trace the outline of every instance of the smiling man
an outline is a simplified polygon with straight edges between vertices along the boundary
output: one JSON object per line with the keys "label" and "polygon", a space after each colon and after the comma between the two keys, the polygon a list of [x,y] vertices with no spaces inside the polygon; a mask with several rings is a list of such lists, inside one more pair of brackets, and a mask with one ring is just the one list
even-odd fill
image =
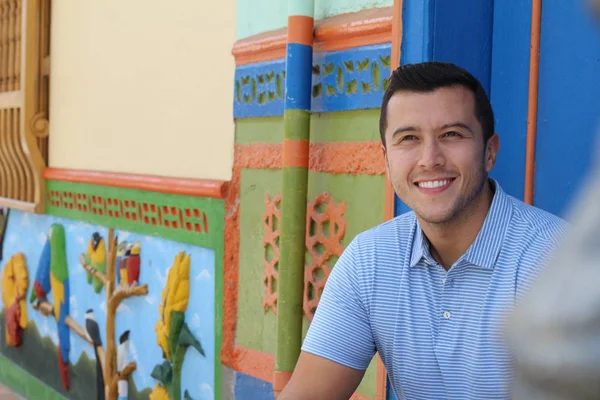
{"label": "smiling man", "polygon": [[398,196],[412,211],[358,235],[345,250],[330,275],[291,380],[280,396],[280,400],[301,399],[348,399],[357,387],[375,353],[379,352],[387,369],[396,396],[400,399],[510,399],[513,360],[503,340],[503,329],[506,317],[529,288],[548,254],[561,238],[564,222],[551,214],[527,205],[503,192],[499,183],[489,178],[499,147],[499,138],[494,132],[494,117],[490,103],[480,83],[468,72],[452,64],[431,62],[404,66],[394,71],[381,108],[380,131],[388,175]]}

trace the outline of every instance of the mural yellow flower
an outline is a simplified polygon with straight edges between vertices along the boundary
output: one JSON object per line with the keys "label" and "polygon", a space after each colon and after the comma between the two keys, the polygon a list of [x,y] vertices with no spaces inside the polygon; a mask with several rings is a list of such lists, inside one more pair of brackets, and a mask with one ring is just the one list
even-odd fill
{"label": "mural yellow flower", "polygon": [[175,258],[172,266],[169,271],[166,285],[162,293],[161,303],[159,307],[159,312],[160,318],[156,325],[157,340],[158,344],[163,350],[168,360],[172,362],[172,343],[171,320],[173,311],[185,312],[187,308],[188,304],[190,288],[190,282],[189,278],[190,272],[190,255],[185,256],[185,252],[180,252]]}
{"label": "mural yellow flower", "polygon": [[169,400],[169,395],[167,391],[162,385],[158,384],[153,388],[153,389],[149,397],[150,400]]}
{"label": "mural yellow flower", "polygon": [[21,343],[23,329],[27,327],[28,322],[27,309],[25,298],[28,288],[29,280],[25,257],[22,253],[16,253],[8,262],[4,268],[2,275],[2,297],[4,306],[6,323],[6,342],[8,345],[18,347]]}
{"label": "mural yellow flower", "polygon": [[[164,360],[161,364],[157,364],[150,375],[161,383],[155,388],[156,396],[166,391],[170,400],[181,400],[181,373],[185,354],[190,347],[195,348],[201,355],[205,356],[201,343],[197,340],[185,321],[185,314],[188,304],[190,292],[190,272],[191,256],[181,251],[175,258],[168,273],[166,285],[162,293],[161,302],[159,306],[159,320],[156,325],[157,343],[162,348]],[[184,399],[192,399],[185,390]],[[164,397],[151,397],[151,399],[161,399]]]}

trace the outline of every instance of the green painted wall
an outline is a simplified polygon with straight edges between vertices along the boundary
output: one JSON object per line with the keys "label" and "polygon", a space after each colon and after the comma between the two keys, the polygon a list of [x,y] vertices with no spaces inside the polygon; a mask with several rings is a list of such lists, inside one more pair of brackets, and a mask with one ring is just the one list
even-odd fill
{"label": "green painted wall", "polygon": [[[237,40],[264,32],[281,28],[287,26],[287,0],[237,0],[237,13],[236,36]],[[391,6],[394,0],[315,0],[315,11],[314,18],[317,20],[326,18],[343,13],[354,12],[370,8]]]}
{"label": "green painted wall", "polygon": [[[241,173],[240,202],[240,251],[237,332],[236,342],[243,346],[273,354],[276,347],[276,316],[271,310],[265,312],[262,306],[263,292],[264,254],[262,239],[264,234],[263,219],[265,207],[265,196],[267,192],[272,200],[281,190],[281,170],[256,170],[244,169]],[[346,174],[334,175],[325,173],[309,172],[308,200],[323,192],[330,192],[337,204],[345,200],[347,204],[345,213],[347,228],[342,244],[346,247],[357,234],[382,222],[384,218],[383,196],[370,198],[354,195],[358,193],[385,193],[385,176],[350,175]],[[359,389],[361,393],[372,397],[375,393],[375,365],[373,364]],[[336,261],[334,256],[328,264],[332,267]],[[308,329],[308,320],[303,327]]]}
{"label": "green painted wall", "polygon": [[[380,140],[378,127],[379,121],[379,109],[363,110],[312,114],[310,124],[310,136],[311,142],[336,142]],[[283,139],[283,117],[244,118],[236,120],[236,129],[235,140],[236,144],[267,143],[281,143]]]}
{"label": "green painted wall", "polygon": [[[240,202],[240,251],[237,335],[237,344],[272,354],[276,353],[276,315],[271,311],[264,312],[262,305],[263,294],[264,250],[261,244],[264,232],[262,219],[264,214],[266,192],[272,198],[281,191],[281,170],[257,170],[243,169],[241,173]],[[346,174],[334,175],[325,173],[309,172],[308,201],[323,192],[330,192],[337,203],[346,200],[347,206],[345,213],[348,223],[343,242],[345,247],[359,233],[383,222],[385,180],[384,176],[355,176]],[[379,141],[378,123],[379,109],[312,114],[310,124],[311,142]],[[283,116],[255,118],[243,118],[236,121],[236,144],[245,145],[256,143],[281,143],[283,139]],[[376,364],[373,360],[359,388],[359,393],[374,397],[376,389]],[[382,193],[380,197],[368,199],[364,196],[356,196],[356,192],[365,193]],[[310,325],[305,317],[304,334]],[[336,260],[334,256],[328,263],[332,267]]]}
{"label": "green painted wall", "polygon": [[263,223],[263,218],[265,207],[265,194],[269,194],[271,198],[281,191],[281,170],[253,170],[243,169],[241,173],[240,196],[240,231],[238,305],[237,313],[236,342],[240,345],[269,353],[275,355],[276,343],[276,315],[272,312],[265,313],[262,306],[263,295],[264,251],[262,240],[264,232]]}

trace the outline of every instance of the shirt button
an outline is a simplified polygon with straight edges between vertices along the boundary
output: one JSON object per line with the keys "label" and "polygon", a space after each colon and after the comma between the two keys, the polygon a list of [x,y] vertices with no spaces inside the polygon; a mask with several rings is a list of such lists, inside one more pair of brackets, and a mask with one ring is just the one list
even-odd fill
{"label": "shirt button", "polygon": [[445,285],[446,283],[446,279],[444,279],[446,278],[442,279],[442,284]]}
{"label": "shirt button", "polygon": [[446,311],[443,313],[443,317],[446,319],[450,319],[452,314],[448,311]]}

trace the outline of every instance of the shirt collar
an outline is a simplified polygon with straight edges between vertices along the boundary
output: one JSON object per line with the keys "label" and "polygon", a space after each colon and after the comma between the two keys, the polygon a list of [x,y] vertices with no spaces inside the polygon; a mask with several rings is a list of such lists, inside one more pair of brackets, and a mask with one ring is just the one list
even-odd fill
{"label": "shirt collar", "polygon": [[[512,203],[497,181],[490,179],[490,183],[495,190],[494,196],[492,202],[481,229],[475,240],[461,259],[471,264],[482,267],[493,269],[497,258],[501,249],[503,241],[512,213]],[[416,224],[410,263],[410,267],[417,265],[422,258],[434,262],[429,250],[429,243],[427,239],[424,235],[416,218]]]}

